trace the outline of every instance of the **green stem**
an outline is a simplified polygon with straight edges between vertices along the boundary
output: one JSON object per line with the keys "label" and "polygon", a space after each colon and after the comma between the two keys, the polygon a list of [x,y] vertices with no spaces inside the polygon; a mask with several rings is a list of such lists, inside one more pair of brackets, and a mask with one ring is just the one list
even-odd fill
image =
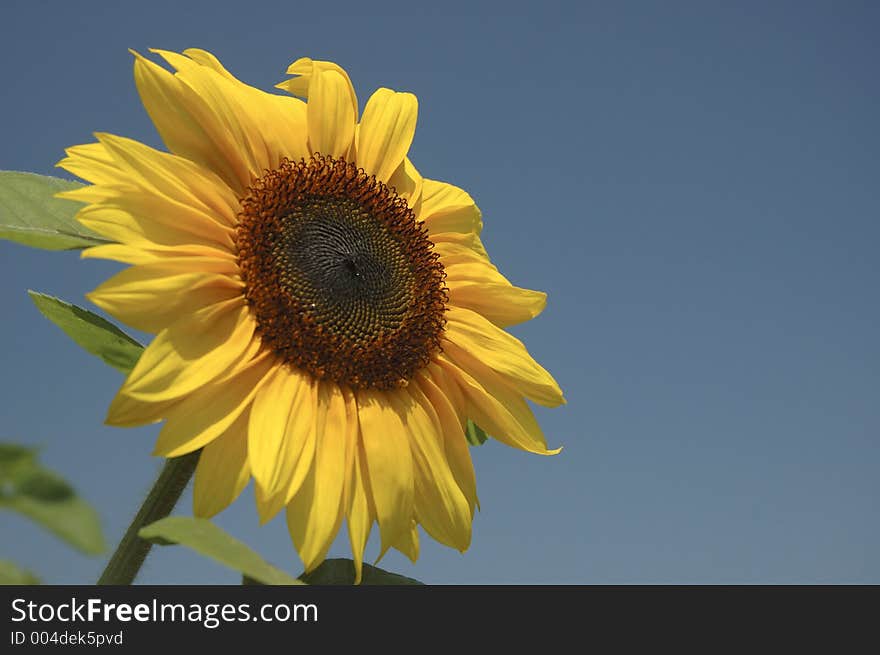
{"label": "green stem", "polygon": [[194,472],[199,456],[199,451],[179,457],[168,459],[161,470],[157,479],[116,549],[97,583],[101,585],[130,585],[137,575],[151,547],[151,543],[139,538],[138,533],[141,528],[169,515],[178,501]]}

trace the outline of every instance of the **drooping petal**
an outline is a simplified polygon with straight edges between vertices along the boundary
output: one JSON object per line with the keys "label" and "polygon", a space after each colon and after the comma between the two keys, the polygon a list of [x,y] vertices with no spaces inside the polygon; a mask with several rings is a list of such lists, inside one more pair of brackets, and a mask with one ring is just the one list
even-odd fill
{"label": "drooping petal", "polygon": [[308,573],[322,562],[340,527],[343,515],[342,507],[347,437],[348,431],[346,405],[342,392],[335,383],[320,382],[318,392],[318,408],[315,427],[317,435],[315,461],[305,481],[288,505],[287,518],[289,532]]}
{"label": "drooping petal", "polygon": [[412,142],[415,132],[418,109],[417,97],[410,93],[398,93],[386,88],[380,88],[372,95],[367,104],[359,127],[357,143],[357,164],[369,174],[375,175],[377,179],[387,183],[395,171],[403,162]]}
{"label": "drooping petal", "polygon": [[346,516],[348,525],[349,538],[352,551],[355,569],[355,585],[361,582],[364,551],[376,516],[367,478],[366,462],[362,444],[358,435],[353,454],[354,460],[349,484],[351,489],[350,500]]}
{"label": "drooping petal", "polygon": [[464,393],[459,385],[448,377],[440,366],[435,362],[431,362],[423,372],[427,379],[434,383],[443,395],[447,398],[454,409],[462,433],[464,436],[468,418],[467,409],[469,403]]}
{"label": "drooping petal", "polygon": [[449,300],[453,305],[470,309],[481,314],[500,327],[504,327],[530,320],[542,312],[547,302],[547,293],[513,286],[488,259],[482,256],[470,246],[438,240],[434,249],[439,253],[446,276],[446,283],[449,290]]}
{"label": "drooping petal", "polygon": [[321,411],[318,406],[320,401],[318,384],[313,380],[308,384],[300,387],[300,394],[297,398],[297,407],[291,412],[288,424],[286,427],[288,439],[297,444],[301,444],[296,463],[281,491],[280,496],[283,500],[284,504],[288,504],[299,491],[307,478],[315,462],[318,432],[315,426]]}
{"label": "drooping petal", "polygon": [[451,344],[461,349],[494,370],[514,388],[533,401],[548,407],[555,407],[565,402],[560,388],[552,376],[531,357],[522,342],[498,327],[479,314],[467,309],[449,306],[446,313],[447,321],[446,337]]}
{"label": "drooping petal", "polygon": [[513,286],[491,263],[468,250],[469,254],[442,259],[446,276],[446,283],[449,290],[449,300],[452,305],[472,310],[480,314],[500,327],[504,327],[527,321],[537,316],[546,307],[546,293]]}
{"label": "drooping petal", "polygon": [[412,520],[409,530],[403,532],[398,540],[391,546],[400,552],[408,558],[411,562],[415,563],[419,556],[420,547],[418,530],[416,521]]}
{"label": "drooping petal", "polygon": [[442,432],[444,449],[449,466],[457,484],[469,502],[471,517],[478,502],[475,473],[469,449],[458,411],[465,412],[465,406],[457,411],[453,401],[448,397],[427,372],[422,372],[416,379],[416,383],[436,413]]}
{"label": "drooping petal", "polygon": [[248,412],[244,410],[228,429],[202,449],[194,476],[193,499],[193,512],[196,517],[210,518],[222,511],[238,497],[250,479],[247,444]]}
{"label": "drooping petal", "polygon": [[360,390],[356,393],[361,435],[368,472],[367,477],[375,505],[381,538],[381,549],[383,553],[401,538],[405,531],[409,530],[414,504],[414,475],[411,449],[405,429],[400,417],[388,402],[385,394],[371,390]]}
{"label": "drooping petal", "polygon": [[446,458],[441,428],[436,413],[415,385],[405,393],[391,394],[391,400],[401,417],[410,440],[414,469],[414,506],[416,518],[433,538],[442,543],[462,551],[466,550],[470,544],[472,516],[469,503],[455,480]]}
{"label": "drooping petal", "polygon": [[503,284],[468,282],[449,285],[449,299],[452,304],[478,312],[499,327],[505,327],[525,322],[538,316],[546,306],[546,293]]}
{"label": "drooping petal", "polygon": [[360,441],[360,430],[355,393],[348,386],[340,386],[346,411],[345,458],[343,478],[343,492],[342,501],[343,517],[347,517],[354,491],[353,486],[354,469],[357,465],[357,453],[362,447]]}
{"label": "drooping petal", "polygon": [[[300,458],[309,440],[299,426],[307,427],[309,433],[313,433],[314,393],[311,384],[302,374],[279,365],[270,375],[266,383],[256,396],[251,410],[248,437],[251,471],[254,477],[257,490],[257,502],[262,522],[269,521],[287,502],[289,488],[296,469],[302,469]],[[308,469],[301,471],[301,479],[305,478]],[[311,463],[312,454],[308,454],[308,467]]]}
{"label": "drooping petal", "polygon": [[457,384],[464,394],[467,404],[467,415],[474,420],[494,438],[512,447],[542,455],[556,454],[560,449],[548,450],[544,436],[531,411],[521,396],[508,387],[490,370],[484,367],[481,371],[486,374],[479,381],[466,370],[442,354],[437,360],[439,371],[432,369],[432,375],[435,379],[446,377],[445,385]]}

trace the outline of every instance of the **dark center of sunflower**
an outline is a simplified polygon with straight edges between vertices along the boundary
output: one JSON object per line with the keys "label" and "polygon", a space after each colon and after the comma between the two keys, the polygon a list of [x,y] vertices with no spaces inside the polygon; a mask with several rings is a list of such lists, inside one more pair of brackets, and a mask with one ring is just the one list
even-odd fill
{"label": "dark center of sunflower", "polygon": [[405,384],[438,350],[443,329],[446,294],[443,268],[423,225],[417,222],[405,199],[361,169],[343,160],[315,155],[307,161],[285,162],[256,181],[243,200],[236,240],[246,297],[253,311],[263,341],[288,363],[317,377],[353,387],[388,389]]}

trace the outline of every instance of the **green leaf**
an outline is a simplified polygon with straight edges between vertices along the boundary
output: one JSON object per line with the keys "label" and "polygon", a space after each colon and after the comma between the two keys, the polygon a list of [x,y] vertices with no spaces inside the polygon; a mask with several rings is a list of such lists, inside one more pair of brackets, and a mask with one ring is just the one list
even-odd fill
{"label": "green leaf", "polygon": [[53,250],[79,249],[111,242],[79,224],[74,217],[83,204],[67,199],[55,198],[53,194],[82,187],[81,183],[25,172],[0,171],[0,237],[31,247]]}
{"label": "green leaf", "polygon": [[89,554],[101,554],[106,548],[97,513],[87,502],[78,497],[69,483],[52,471],[41,466],[35,459],[35,451],[13,444],[0,444],[0,508],[17,512],[36,522],[82,552]]}
{"label": "green leaf", "polygon": [[[354,562],[350,559],[345,558],[327,559],[311,573],[301,575],[300,579],[310,585],[353,585],[355,578]],[[366,585],[423,585],[423,583],[411,578],[390,572],[367,564],[363,564],[362,579],[361,584]]]}
{"label": "green leaf", "polygon": [[[0,443],[0,485],[14,478],[17,471],[24,467],[30,467],[34,462],[36,455],[36,449],[23,446],[16,444]],[[0,495],[2,495],[2,489],[0,489]]]}
{"label": "green leaf", "polygon": [[41,313],[60,328],[80,346],[88,352],[99,357],[107,364],[125,373],[133,368],[144,348],[141,344],[111,323],[90,311],[48,295],[28,290],[29,295]]}
{"label": "green leaf", "polygon": [[270,585],[298,585],[303,583],[285,572],[267,563],[261,556],[208,520],[181,516],[170,516],[155,522],[141,529],[138,534],[142,538],[155,544],[164,545],[178,544],[189,548],[243,574],[248,578],[259,583]]}
{"label": "green leaf", "polygon": [[76,495],[75,491],[65,480],[45,469],[36,466],[26,475],[20,476],[17,482],[17,493],[39,501],[52,502],[64,501]]}
{"label": "green leaf", "polygon": [[467,440],[471,445],[476,446],[482,445],[488,438],[488,434],[484,431],[472,421],[468,418],[466,429],[466,436]]}
{"label": "green leaf", "polygon": [[0,443],[0,465],[8,465],[15,464],[23,460],[29,461],[33,459],[36,449],[16,444],[4,443]]}
{"label": "green leaf", "polygon": [[33,574],[29,571],[23,569],[11,561],[5,560],[0,560],[0,585],[36,585],[40,584],[40,580]]}

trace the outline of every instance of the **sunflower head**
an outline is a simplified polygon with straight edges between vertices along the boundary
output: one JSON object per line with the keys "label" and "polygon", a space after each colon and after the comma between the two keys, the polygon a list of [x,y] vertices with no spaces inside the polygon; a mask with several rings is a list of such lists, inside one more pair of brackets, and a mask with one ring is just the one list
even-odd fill
{"label": "sunflower head", "polygon": [[478,495],[464,428],[470,418],[501,442],[533,453],[551,454],[527,401],[552,407],[565,402],[556,382],[504,328],[533,318],[545,307],[545,294],[512,285],[492,264],[481,241],[482,217],[471,196],[456,186],[422,177],[407,155],[414,136],[418,106],[415,96],[382,88],[373,93],[360,116],[354,88],[346,72],[336,64],[303,58],[290,65],[283,95],[263,92],[236,79],[208,52],[192,49],[181,54],[155,50],[172,71],[134,52],[134,81],[169,153],[121,137],[98,133],[97,142],[70,148],[59,165],[92,184],[63,195],[84,202],[77,220],[115,243],[88,249],[83,256],[110,259],[132,265],[90,292],[89,299],[119,320],[156,335],[110,405],[107,423],[126,427],[164,421],[154,452],[169,458],[200,450],[194,490],[194,513],[209,518],[229,505],[253,477],[258,511],[264,522],[285,508],[291,538],[308,572],[320,564],[345,521],[359,578],[365,545],[374,525],[378,525],[382,555],[389,547],[418,558],[418,525],[435,540],[463,551],[468,548]]}
{"label": "sunflower head", "polygon": [[418,221],[404,198],[351,162],[317,155],[295,163],[285,160],[254,183],[242,203],[236,241],[240,270],[246,285],[246,296],[261,329],[263,342],[290,365],[317,377],[355,388],[391,389],[403,385],[439,351],[447,296],[443,268],[423,224]]}

